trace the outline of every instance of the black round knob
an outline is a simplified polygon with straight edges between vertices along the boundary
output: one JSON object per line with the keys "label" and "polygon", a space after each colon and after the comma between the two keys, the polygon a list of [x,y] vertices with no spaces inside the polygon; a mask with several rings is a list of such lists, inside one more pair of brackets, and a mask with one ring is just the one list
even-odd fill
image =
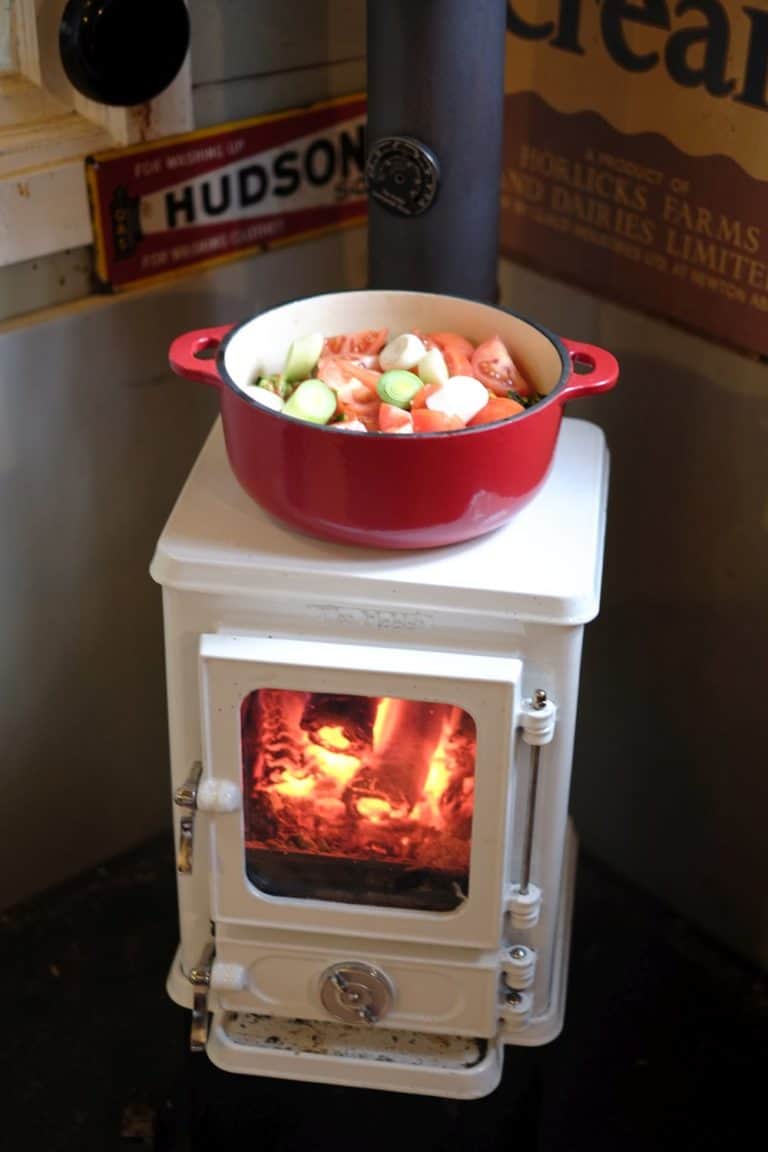
{"label": "black round knob", "polygon": [[188,12],[184,0],[68,0],[62,18],[59,31],[59,45],[62,64],[70,83],[83,95],[100,103],[126,107],[143,103],[156,97],[170,85],[180,70],[188,50],[190,31]]}

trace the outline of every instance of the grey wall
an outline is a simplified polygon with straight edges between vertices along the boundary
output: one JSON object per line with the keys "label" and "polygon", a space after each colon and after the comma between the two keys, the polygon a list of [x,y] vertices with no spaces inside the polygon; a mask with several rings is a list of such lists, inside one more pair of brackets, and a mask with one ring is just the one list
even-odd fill
{"label": "grey wall", "polygon": [[765,829],[768,811],[768,368],[659,322],[648,320],[507,264],[502,278],[505,304],[535,317],[564,335],[605,345],[618,356],[623,371],[619,387],[609,396],[571,404],[568,415],[593,420],[604,428],[613,454],[602,612],[586,632],[572,805],[584,846],[621,872],[657,894],[735,949],[768,964],[768,876]]}
{"label": "grey wall", "polygon": [[363,236],[359,231],[296,246],[177,283],[173,288],[107,301],[90,301],[0,329],[0,822],[0,908],[118,852],[168,823],[169,794],[160,594],[147,573],[156,538],[217,410],[214,392],[173,377],[166,368],[168,344],[186,329],[238,320],[279,300],[363,282]]}
{"label": "grey wall", "polygon": [[[0,326],[0,775],[0,908],[133,844],[167,823],[169,802],[160,599],[146,572],[156,537],[216,412],[215,398],[203,388],[176,379],[166,370],[167,348],[173,336],[189,328],[236,320],[284,298],[364,283],[364,237],[359,231],[302,244],[185,279],[171,287],[110,300],[92,298],[54,309],[88,292],[90,254],[86,249],[0,270],[0,319],[19,316]],[[295,0],[279,6],[268,0],[191,0],[193,104],[198,127],[259,115],[364,89],[364,4],[361,0]]]}
{"label": "grey wall", "polygon": [[357,91],[365,88],[365,0],[289,0],[278,5],[271,0],[189,0],[192,29],[191,58],[195,120],[199,127],[262,114]]}

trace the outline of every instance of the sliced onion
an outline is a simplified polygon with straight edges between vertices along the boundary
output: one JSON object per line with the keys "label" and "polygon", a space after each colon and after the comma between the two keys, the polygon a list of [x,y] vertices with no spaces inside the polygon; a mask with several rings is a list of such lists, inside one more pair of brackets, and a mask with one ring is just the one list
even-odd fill
{"label": "sliced onion", "polygon": [[488,402],[489,394],[487,388],[473,376],[455,376],[449,378],[447,382],[430,394],[426,401],[426,405],[429,409],[451,416],[457,416],[466,423],[474,417]]}
{"label": "sliced onion", "polygon": [[263,406],[279,412],[283,409],[284,403],[283,399],[275,393],[267,389],[257,385],[242,385],[241,389],[245,395],[252,399]]}
{"label": "sliced onion", "polygon": [[425,354],[427,350],[422,340],[414,334],[407,333],[397,337],[386,345],[379,354],[379,361],[381,368],[385,371],[397,369],[406,370],[413,370]]}

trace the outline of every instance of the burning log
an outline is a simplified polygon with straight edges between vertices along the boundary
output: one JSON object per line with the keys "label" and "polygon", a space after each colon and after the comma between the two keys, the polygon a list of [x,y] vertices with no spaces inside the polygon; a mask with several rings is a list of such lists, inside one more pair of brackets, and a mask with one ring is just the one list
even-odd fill
{"label": "burning log", "polygon": [[366,696],[325,694],[315,693],[310,696],[301,719],[301,727],[315,744],[333,751],[349,751],[355,754],[371,745],[378,700]]}
{"label": "burning log", "polygon": [[296,775],[303,768],[303,748],[300,736],[299,721],[304,705],[303,694],[278,690],[262,689],[259,693],[259,710],[257,766],[264,777],[276,772],[280,773],[289,771]]}
{"label": "burning log", "polygon": [[452,712],[451,705],[386,698],[381,701],[376,717],[372,760],[354,781],[353,788],[356,794],[385,798],[398,808],[404,805],[410,810],[422,796],[434,755],[443,735],[444,727]]}
{"label": "burning log", "polygon": [[476,734],[473,719],[460,708],[439,703],[262,689],[244,701],[242,713],[244,765],[248,781],[247,838],[248,852],[269,851],[335,859],[394,866],[409,875],[425,867],[461,878],[468,864],[472,814]]}

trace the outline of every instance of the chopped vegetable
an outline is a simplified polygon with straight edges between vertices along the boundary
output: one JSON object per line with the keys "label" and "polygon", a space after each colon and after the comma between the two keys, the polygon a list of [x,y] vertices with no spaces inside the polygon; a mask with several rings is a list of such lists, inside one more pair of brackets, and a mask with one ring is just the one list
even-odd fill
{"label": "chopped vegetable", "polygon": [[357,419],[352,419],[348,420],[341,420],[334,423],[332,427],[347,431],[354,431],[367,432],[367,429],[364,423]]}
{"label": "chopped vegetable", "polygon": [[414,426],[412,414],[400,407],[382,402],[379,408],[378,419],[379,429],[384,432],[406,433],[413,432]]}
{"label": "chopped vegetable", "polygon": [[[275,394],[282,399],[286,399],[293,389],[293,385],[287,381],[283,375],[279,374],[260,378],[257,382],[259,388]],[[250,387],[255,387],[255,384]]]}
{"label": "chopped vegetable", "polygon": [[372,393],[376,393],[377,385],[381,375],[379,371],[366,367],[355,360],[333,355],[324,356],[318,362],[316,376],[331,387],[337,390],[346,383],[355,382],[365,385]]}
{"label": "chopped vegetable", "polygon": [[317,332],[297,338],[291,343],[283,372],[264,376],[241,390],[259,404],[307,422],[350,431],[392,434],[442,433],[508,420],[543,399],[522,375],[509,349],[496,334],[476,346],[463,335],[448,331],[425,333],[413,329],[389,340],[387,328],[328,336]]}
{"label": "chopped vegetable", "polygon": [[417,409],[411,413],[412,414],[414,432],[440,432],[457,430],[466,426],[459,417],[442,413],[425,408]]}
{"label": "chopped vegetable", "polygon": [[435,332],[428,334],[427,338],[430,343],[436,346],[443,354],[447,367],[450,376],[473,375],[471,364],[474,347],[469,340],[458,334],[450,332]]}
{"label": "chopped vegetable", "polygon": [[418,408],[422,408],[426,407],[427,399],[442,386],[439,384],[425,384],[421,390],[413,397],[410,406],[411,412]]}
{"label": "chopped vegetable", "polygon": [[325,339],[321,333],[313,333],[294,340],[289,348],[283,375],[287,382],[292,383],[300,381],[312,376],[322,352]]}
{"label": "chopped vegetable", "polygon": [[426,347],[420,338],[413,334],[404,334],[397,337],[385,346],[379,355],[379,363],[385,372],[398,369],[410,370],[416,367],[427,351]]}
{"label": "chopped vegetable", "polygon": [[301,382],[285,403],[282,410],[287,415],[313,423],[324,424],[328,422],[335,413],[337,406],[337,398],[333,390],[321,380],[309,378]]}
{"label": "chopped vegetable", "polygon": [[459,417],[466,424],[488,403],[489,396],[487,388],[473,377],[465,376],[450,377],[445,384],[437,387],[426,399],[425,404],[428,409]]}
{"label": "chopped vegetable", "polygon": [[531,390],[515,364],[506,347],[497,335],[479,345],[474,351],[471,361],[471,373],[497,395],[505,397],[511,389],[522,395],[528,394]]}
{"label": "chopped vegetable", "polygon": [[449,378],[449,374],[445,359],[441,351],[435,347],[426,352],[416,366],[416,371],[421,380],[426,384],[434,384],[441,385],[446,383]]}
{"label": "chopped vegetable", "polygon": [[378,412],[380,401],[377,394],[355,378],[341,384],[336,393],[339,413],[347,420],[357,420],[362,422],[367,431],[378,431]]}
{"label": "chopped vegetable", "polygon": [[245,386],[243,390],[248,397],[263,406],[278,411],[284,410],[284,400],[274,391],[262,386],[260,381],[259,385],[253,385]]}
{"label": "chopped vegetable", "polygon": [[387,342],[388,336],[388,328],[379,330],[367,330],[345,335],[339,335],[326,338],[323,351],[335,355],[341,355],[349,357],[366,356],[378,356]]}
{"label": "chopped vegetable", "polygon": [[413,373],[402,370],[391,370],[382,374],[378,381],[377,388],[378,394],[383,402],[402,408],[408,407],[412,399],[423,387],[421,379]]}
{"label": "chopped vegetable", "polygon": [[508,419],[526,410],[523,406],[508,398],[504,397],[493,396],[484,407],[477,412],[468,422],[468,426],[472,427]]}

